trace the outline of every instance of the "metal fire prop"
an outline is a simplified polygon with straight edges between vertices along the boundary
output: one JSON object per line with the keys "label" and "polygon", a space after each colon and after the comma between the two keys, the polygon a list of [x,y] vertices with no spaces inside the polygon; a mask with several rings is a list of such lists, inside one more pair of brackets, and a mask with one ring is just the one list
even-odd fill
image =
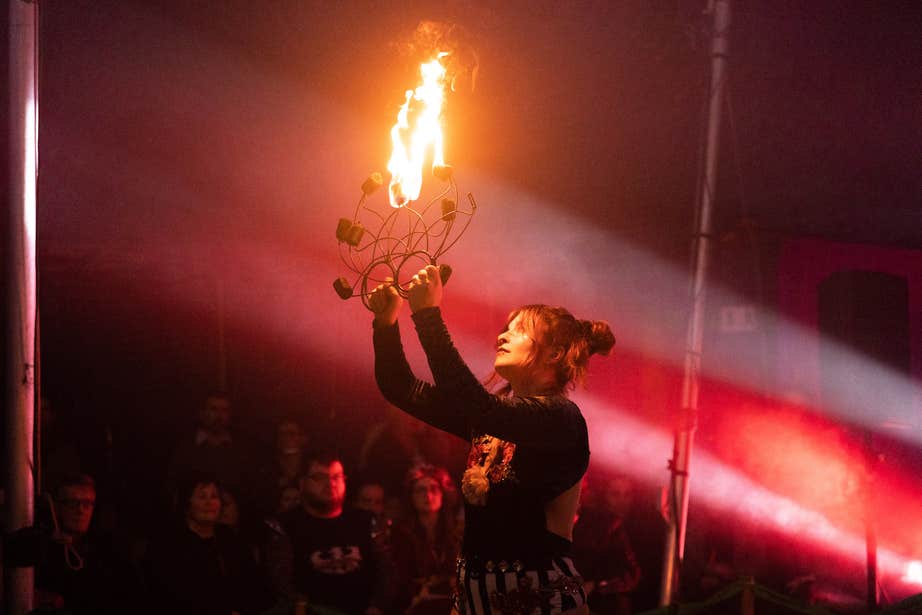
{"label": "metal fire prop", "polygon": [[[346,277],[340,277],[334,283],[334,289],[343,300],[359,295],[367,308],[367,297],[376,286],[392,279],[398,292],[406,298],[405,285],[418,270],[430,264],[438,264],[443,282],[447,282],[452,270],[446,263],[439,263],[441,256],[451,248],[465,232],[477,207],[473,195],[468,192],[469,207],[458,209],[459,189],[454,180],[451,167],[443,166],[435,170],[448,184],[442,193],[420,206],[411,201],[400,207],[380,211],[368,204],[367,197],[383,185],[381,173],[373,173],[362,185],[362,195],[357,204],[353,218],[340,218],[336,232],[342,261],[357,277],[351,285]],[[373,221],[371,227],[365,227],[359,219],[363,214]]]}
{"label": "metal fire prop", "polygon": [[[451,267],[438,261],[460,238],[466,230],[477,208],[473,195],[466,194],[469,206],[460,205],[460,191],[455,181],[453,167],[444,162],[441,118],[447,89],[453,90],[460,77],[469,79],[472,88],[477,67],[476,56],[467,45],[460,44],[463,36],[459,29],[432,22],[422,22],[415,33],[415,44],[433,51],[420,66],[420,84],[413,90],[408,90],[391,132],[392,154],[387,166],[390,176],[387,199],[390,206],[373,207],[367,198],[384,185],[382,173],[372,173],[361,186],[362,193],[352,217],[339,219],[336,232],[342,262],[354,275],[353,281],[341,276],[333,284],[338,295],[345,300],[358,295],[368,308],[368,294],[379,284],[391,282],[402,296],[406,296],[405,286],[418,270],[428,265],[439,265],[443,283],[451,276]],[[426,163],[431,159],[432,175],[446,185],[438,195],[424,202],[419,201]]]}

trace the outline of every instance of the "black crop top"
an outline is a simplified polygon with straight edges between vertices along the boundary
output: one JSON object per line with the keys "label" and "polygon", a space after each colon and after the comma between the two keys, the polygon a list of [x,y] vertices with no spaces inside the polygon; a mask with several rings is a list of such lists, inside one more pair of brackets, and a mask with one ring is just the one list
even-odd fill
{"label": "black crop top", "polygon": [[[421,344],[427,356],[435,385],[421,381],[414,376],[405,357],[397,325],[374,328],[375,373],[378,386],[387,400],[424,422],[473,442],[462,487],[465,497],[465,527],[462,552],[466,557],[535,561],[566,554],[571,542],[546,529],[545,505],[579,481],[588,467],[589,453],[587,427],[578,407],[563,395],[526,397],[496,395],[489,393],[470,371],[453,344],[438,307],[420,309],[413,318]],[[481,475],[479,483],[488,485],[483,498],[473,494],[466,484],[470,472]]]}

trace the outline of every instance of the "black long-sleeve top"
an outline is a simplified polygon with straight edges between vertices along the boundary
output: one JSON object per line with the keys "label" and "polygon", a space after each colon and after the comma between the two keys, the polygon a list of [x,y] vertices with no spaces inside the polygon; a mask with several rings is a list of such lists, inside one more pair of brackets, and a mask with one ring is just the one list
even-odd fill
{"label": "black long-sleeve top", "polygon": [[427,356],[435,384],[425,383],[414,376],[405,357],[397,325],[374,328],[375,372],[378,385],[387,400],[424,422],[473,442],[467,467],[483,462],[482,448],[483,436],[490,435],[514,446],[505,445],[488,476],[490,482],[485,504],[480,505],[465,497],[465,527],[462,552],[466,557],[500,560],[544,561],[569,551],[570,541],[546,530],[545,505],[579,481],[588,467],[589,453],[587,427],[578,407],[563,395],[543,396],[500,396],[489,393],[470,371],[453,344],[438,307],[420,309],[413,318],[421,344]]}

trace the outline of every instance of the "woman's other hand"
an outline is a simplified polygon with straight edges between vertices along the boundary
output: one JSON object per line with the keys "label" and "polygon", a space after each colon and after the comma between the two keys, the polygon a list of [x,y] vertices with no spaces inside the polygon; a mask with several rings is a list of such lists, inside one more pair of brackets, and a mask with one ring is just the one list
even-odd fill
{"label": "woman's other hand", "polygon": [[368,303],[371,310],[375,315],[375,324],[383,326],[391,326],[397,322],[399,312],[402,305],[403,301],[393,284],[393,280],[389,277],[384,283],[377,286],[372,292],[369,297]]}
{"label": "woman's other hand", "polygon": [[407,289],[408,298],[412,312],[415,313],[420,310],[429,307],[436,307],[440,305],[442,298],[442,281],[438,267],[434,265],[430,265],[419,271],[411,280]]}

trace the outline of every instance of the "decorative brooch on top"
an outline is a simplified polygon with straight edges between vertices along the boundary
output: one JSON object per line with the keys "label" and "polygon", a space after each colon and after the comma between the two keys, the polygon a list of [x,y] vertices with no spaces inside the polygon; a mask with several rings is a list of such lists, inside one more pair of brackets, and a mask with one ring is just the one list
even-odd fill
{"label": "decorative brooch on top", "polygon": [[473,438],[467,464],[467,469],[462,477],[461,488],[465,499],[470,505],[485,506],[490,486],[516,479],[515,473],[511,466],[511,462],[514,455],[516,444],[485,434]]}

